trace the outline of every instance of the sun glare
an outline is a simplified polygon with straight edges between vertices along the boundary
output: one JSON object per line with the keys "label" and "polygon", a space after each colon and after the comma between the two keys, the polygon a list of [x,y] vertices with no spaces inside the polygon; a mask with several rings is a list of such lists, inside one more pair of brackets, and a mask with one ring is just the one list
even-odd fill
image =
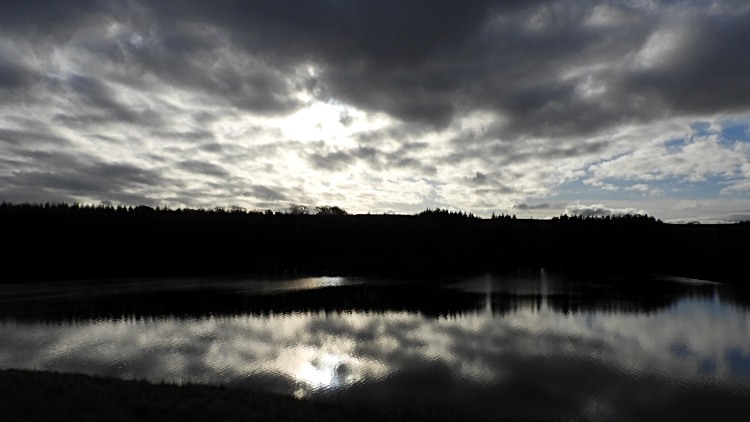
{"label": "sun glare", "polygon": [[297,379],[304,382],[313,387],[320,388],[327,388],[338,384],[339,380],[337,376],[337,369],[342,362],[342,358],[328,353],[325,353],[320,356],[314,356],[309,360],[303,363],[295,375]]}
{"label": "sun glare", "polygon": [[348,137],[357,132],[376,129],[385,125],[388,119],[376,118],[354,108],[336,102],[316,102],[277,123],[277,125],[287,139],[305,142],[318,141],[324,140],[327,144],[344,147],[357,147],[356,143]]}

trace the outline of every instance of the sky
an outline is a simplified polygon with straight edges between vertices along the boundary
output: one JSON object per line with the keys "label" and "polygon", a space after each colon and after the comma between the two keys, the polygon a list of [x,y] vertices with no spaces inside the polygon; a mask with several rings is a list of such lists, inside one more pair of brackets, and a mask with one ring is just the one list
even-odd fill
{"label": "sky", "polygon": [[283,210],[291,204],[339,206],[353,213],[412,213],[435,207],[469,211],[487,218],[492,212],[537,218],[568,214],[648,213],[669,222],[731,222],[750,219],[750,25],[749,1],[617,1],[279,0],[275,1],[191,0],[30,0],[0,4],[0,202],[69,202],[206,208],[235,205],[251,209]]}

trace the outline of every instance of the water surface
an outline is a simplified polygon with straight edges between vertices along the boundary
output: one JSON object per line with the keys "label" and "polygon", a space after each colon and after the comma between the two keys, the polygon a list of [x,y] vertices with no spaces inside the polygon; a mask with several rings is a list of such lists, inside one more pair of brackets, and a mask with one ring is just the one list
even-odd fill
{"label": "water surface", "polygon": [[611,420],[745,420],[750,411],[750,316],[746,303],[730,286],[673,277],[567,277],[542,270],[443,280],[387,280],[345,277],[265,277],[254,279],[131,280],[0,286],[0,368],[39,369],[171,382],[198,382],[289,393],[301,397],[443,411],[480,418]]}

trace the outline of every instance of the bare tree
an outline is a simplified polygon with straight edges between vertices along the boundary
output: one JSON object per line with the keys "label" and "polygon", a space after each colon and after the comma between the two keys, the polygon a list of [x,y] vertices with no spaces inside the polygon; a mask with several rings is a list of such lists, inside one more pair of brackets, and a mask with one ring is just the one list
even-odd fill
{"label": "bare tree", "polygon": [[246,208],[235,205],[230,205],[228,208],[228,212],[235,214],[246,214],[247,212]]}
{"label": "bare tree", "polygon": [[313,212],[317,215],[346,215],[349,213],[338,206],[334,206],[324,205],[325,206],[316,207]]}
{"label": "bare tree", "polygon": [[291,204],[288,210],[288,214],[297,215],[304,215],[309,214],[309,210],[308,210],[307,206],[299,204]]}

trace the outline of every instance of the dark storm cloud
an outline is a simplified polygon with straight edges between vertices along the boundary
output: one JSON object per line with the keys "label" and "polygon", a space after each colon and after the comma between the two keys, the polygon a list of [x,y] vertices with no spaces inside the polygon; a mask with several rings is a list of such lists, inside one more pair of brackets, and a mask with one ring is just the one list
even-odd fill
{"label": "dark storm cloud", "polygon": [[221,144],[217,143],[208,143],[210,144],[205,144],[200,146],[199,149],[206,152],[220,153],[223,152],[224,148]]}
{"label": "dark storm cloud", "polygon": [[254,186],[248,191],[243,194],[245,196],[249,196],[254,197],[258,199],[269,201],[284,201],[288,199],[286,195],[278,191],[264,186],[257,185]]}
{"label": "dark storm cloud", "polygon": [[[467,3],[423,1],[295,2],[257,2],[147,2],[159,24],[171,28],[179,22],[204,22],[224,29],[233,42],[245,49],[271,56],[276,63],[292,63],[309,60],[322,64],[319,95],[341,99],[367,110],[385,111],[401,119],[443,127],[462,109],[491,108],[511,118],[502,133],[507,136],[537,135],[560,136],[589,133],[628,121],[645,121],[668,114],[665,104],[682,113],[697,108],[714,111],[747,107],[747,44],[736,40],[747,39],[747,11],[740,10],[741,3],[723,2],[724,13],[704,14],[699,3],[657,3],[651,8],[638,8],[637,4],[560,1],[552,2],[503,2],[481,1]],[[683,8],[687,17],[677,24],[689,25],[695,36],[685,54],[671,55],[659,70],[627,68],[627,64],[596,69],[601,63],[614,63],[641,50],[654,32],[672,23],[675,8]],[[590,22],[597,6],[608,6],[612,22],[597,26]],[[590,80],[607,88],[598,98],[588,98],[579,91]],[[566,76],[561,73],[578,68],[585,70]],[[262,79],[260,85],[268,86],[272,79]],[[675,71],[677,79],[666,79]]]}
{"label": "dark storm cloud", "polygon": [[193,173],[206,175],[210,176],[221,177],[229,177],[230,175],[226,170],[214,164],[206,162],[194,160],[186,160],[178,164],[178,167],[183,170]]}
{"label": "dark storm cloud", "polygon": [[750,97],[750,81],[747,77],[750,72],[750,46],[747,41],[750,37],[749,13],[746,9],[745,13],[707,16],[701,19],[695,18],[690,21],[690,45],[675,52],[673,57],[663,68],[636,73],[623,78],[623,89],[644,94],[664,103],[670,108],[681,112],[710,113],[719,110],[747,110]]}
{"label": "dark storm cloud", "polygon": [[[67,79],[67,87],[73,91],[82,105],[87,106],[94,115],[89,117],[91,121],[127,123],[136,124],[142,126],[155,126],[161,123],[159,115],[151,111],[136,111],[118,101],[114,92],[106,83],[97,78],[74,75]],[[78,114],[71,115],[61,115],[57,118],[62,121],[77,121]]]}
{"label": "dark storm cloud", "polygon": [[[494,183],[493,186],[495,187],[488,189],[477,189],[471,192],[475,194],[480,195],[507,194],[511,194],[518,193],[516,189],[504,185],[499,183]],[[486,206],[491,206],[491,204],[487,203]]]}
{"label": "dark storm cloud", "polygon": [[[158,139],[166,139],[181,140],[193,142],[197,141],[210,140],[214,139],[215,135],[211,131],[203,130],[195,130],[191,131],[156,131],[152,132],[152,136]],[[210,144],[214,146],[219,144]],[[210,148],[207,145],[203,147]]]}
{"label": "dark storm cloud", "polygon": [[0,91],[10,91],[27,88],[40,80],[38,73],[33,70],[16,63],[12,63],[9,59],[0,56]]}
{"label": "dark storm cloud", "polygon": [[429,146],[423,143],[406,143],[395,151],[385,152],[373,147],[361,147],[331,152],[318,152],[309,154],[306,159],[316,169],[333,172],[343,171],[357,162],[363,162],[371,169],[377,171],[385,171],[395,169],[412,169],[428,175],[436,173],[436,168],[411,156]]}
{"label": "dark storm cloud", "polygon": [[496,132],[492,132],[479,138],[457,138],[452,140],[453,151],[444,157],[444,161],[455,164],[468,160],[477,160],[493,164],[525,163],[531,161],[547,161],[580,157],[590,156],[604,150],[609,144],[603,141],[587,142],[566,142],[561,140],[559,144],[551,143],[536,144],[501,141],[497,141],[492,138],[500,135]]}
{"label": "dark storm cloud", "polygon": [[46,200],[72,202],[77,195],[114,203],[137,204],[153,204],[159,202],[144,193],[133,193],[133,191],[146,190],[172,183],[163,177],[159,171],[140,168],[129,164],[99,162],[91,157],[35,151],[19,151],[17,155],[23,159],[32,159],[31,164],[20,161],[16,163],[16,170],[0,176],[0,199],[17,202],[29,201],[34,202],[42,198]]}
{"label": "dark storm cloud", "polygon": [[[113,84],[99,77],[79,75],[74,74],[63,78],[46,78],[44,95],[32,96],[27,95],[23,102],[42,104],[49,104],[56,100],[66,101],[68,105],[51,117],[51,123],[60,126],[64,126],[77,130],[97,130],[108,124],[125,124],[135,128],[148,127],[162,127],[165,123],[164,114],[174,111],[165,109],[159,110],[144,108],[135,108],[119,98],[121,94]],[[37,120],[36,126],[47,123]]]}
{"label": "dark storm cloud", "polygon": [[[204,21],[234,31],[246,46],[256,49],[282,49],[292,55],[307,57],[322,56],[331,62],[340,63],[362,60],[376,63],[401,65],[405,63],[419,62],[444,49],[460,47],[464,39],[482,24],[493,2],[487,1],[475,1],[461,4],[448,0],[418,0],[414,1],[382,0],[364,0],[348,2],[330,1],[284,1],[272,2],[254,1],[238,3],[230,0],[222,0],[209,3],[198,1],[166,1],[143,2],[162,20]],[[526,2],[505,0],[503,8]]]}
{"label": "dark storm cloud", "polygon": [[[237,2],[226,0],[208,2],[159,0],[128,3],[129,7],[106,1],[74,1],[63,6],[39,2],[38,7],[5,5],[0,12],[6,31],[34,31],[41,34],[69,31],[102,17],[131,24],[141,39],[122,38],[112,45],[87,46],[117,62],[158,75],[166,82],[222,96],[236,106],[262,113],[286,113],[301,105],[292,95],[296,88],[308,87],[321,98],[336,98],[365,110],[384,111],[400,119],[444,128],[457,114],[476,109],[493,109],[508,118],[499,136],[567,136],[591,133],[626,122],[645,121],[675,113],[714,112],[747,109],[750,102],[750,55],[748,11],[743,2],[723,1],[707,12],[702,2],[655,2],[647,8],[636,2],[552,1],[452,1],[402,0]],[[636,55],[656,32],[683,26],[692,34],[682,41],[678,33],[676,51],[662,56],[660,66],[640,68],[617,62]],[[127,122],[138,117],[117,106],[95,82],[84,78],[71,83],[97,104]],[[249,68],[217,60],[215,51],[224,48],[247,52],[260,60]],[[26,76],[16,72],[12,64],[0,73],[0,82],[15,86],[25,83]],[[300,79],[292,69],[304,62],[318,63],[321,74]],[[592,98],[582,94],[588,82],[604,89]]]}
{"label": "dark storm cloud", "polygon": [[532,204],[519,203],[521,204],[516,204],[512,207],[515,209],[522,210],[539,210],[543,209],[545,210],[550,208],[552,204],[548,203],[544,203],[531,205]]}
{"label": "dark storm cloud", "polygon": [[241,109],[264,115],[286,114],[298,108],[303,104],[293,96],[295,90],[308,85],[314,85],[314,81],[293,75],[295,64],[274,63],[271,58],[257,55],[248,61],[244,53],[255,54],[255,50],[246,51],[228,41],[226,31],[231,28],[207,28],[205,24],[211,22],[180,21],[166,16],[161,22],[148,19],[148,26],[132,28],[136,35],[127,33],[116,39],[109,39],[88,46],[89,50],[129,70],[134,77],[120,77],[119,82],[137,88],[142,84],[140,76],[145,72],[158,77],[164,84],[211,96],[214,100],[219,99]]}
{"label": "dark storm cloud", "polygon": [[81,197],[91,198],[96,201],[109,201],[113,203],[157,205],[159,201],[154,193],[160,189],[169,188],[184,188],[180,182],[164,177],[159,169],[145,169],[131,164],[99,161],[94,157],[83,154],[74,155],[62,153],[17,150],[16,155],[21,159],[14,164],[15,170],[0,176],[0,199],[15,202],[39,202],[41,197],[44,201],[57,201],[72,202]]}
{"label": "dark storm cloud", "polygon": [[22,2],[4,2],[0,7],[0,32],[8,31],[25,35],[57,35],[67,37],[75,27],[94,20],[104,18],[118,10],[118,2],[98,0],[73,0],[62,2],[43,0],[30,0]]}
{"label": "dark storm cloud", "polygon": [[[309,2],[244,2],[220,1],[209,4],[202,2],[150,1],[140,3],[140,7],[116,7],[104,2],[80,2],[57,14],[15,8],[9,11],[16,21],[40,22],[56,17],[55,26],[33,25],[35,32],[72,31],[98,16],[132,24],[136,32],[149,35],[134,41],[133,37],[87,45],[88,49],[134,71],[146,70],[163,78],[165,82],[220,95],[237,106],[259,112],[284,113],[300,105],[290,94],[298,85],[318,91],[321,95],[340,97],[365,109],[385,111],[404,119],[439,124],[448,123],[455,109],[453,90],[462,82],[453,69],[440,70],[424,64],[449,52],[454,55],[461,50],[494,9],[508,10],[530,2],[502,2],[499,6],[483,0],[461,5],[451,1],[363,1],[346,3],[317,1]],[[231,65],[218,62],[213,52],[227,47],[225,39],[233,46],[262,58],[270,66],[256,66],[248,70],[240,69],[241,62]],[[321,64],[326,70],[318,82],[315,78],[289,83],[289,67],[308,60]]]}
{"label": "dark storm cloud", "polygon": [[36,146],[42,144],[48,144],[60,146],[70,145],[70,141],[64,138],[48,134],[28,131],[16,130],[0,129],[0,141],[20,147],[25,147]]}
{"label": "dark storm cloud", "polygon": [[[150,74],[160,79],[163,85],[172,86],[222,99],[239,108],[261,114],[286,114],[302,105],[293,95],[299,84],[314,84],[314,81],[297,81],[288,74],[290,68],[279,63],[268,65],[263,57],[257,56],[250,62],[242,63],[242,50],[231,52],[238,60],[227,59],[226,53],[234,47],[227,43],[227,30],[236,43],[248,29],[226,27],[222,21],[211,21],[209,15],[201,16],[204,11],[189,4],[175,4],[182,12],[172,15],[161,15],[166,5],[159,2],[131,2],[124,4],[106,0],[66,2],[64,6],[42,0],[21,7],[7,4],[0,6],[0,32],[38,43],[40,54],[47,55],[50,47],[66,42],[83,28],[117,24],[128,29],[120,35],[111,35],[104,31],[99,35],[78,42],[76,46],[80,53],[88,53],[97,58],[96,66],[110,63],[121,71],[107,75],[110,80],[136,90],[150,89],[143,77]],[[134,122],[138,117],[112,99],[106,86],[95,77],[84,75],[72,75],[69,80],[52,82],[69,88],[78,93],[93,106],[99,106],[127,122]],[[4,60],[0,70],[0,89],[27,85],[34,81],[33,72],[25,71],[21,64]],[[73,120],[73,116],[60,116],[64,119]],[[257,53],[254,48],[248,53]]]}
{"label": "dark storm cloud", "polygon": [[477,171],[475,176],[471,178],[467,178],[467,182],[471,185],[478,186],[487,185],[488,181],[487,175],[479,172],[478,173]]}
{"label": "dark storm cloud", "polygon": [[78,193],[90,194],[95,193],[107,193],[113,191],[116,185],[124,186],[133,185],[152,185],[158,183],[160,178],[156,173],[147,171],[130,166],[114,164],[110,165],[100,163],[78,171],[64,172],[57,172],[53,173],[40,171],[17,172],[11,177],[5,179],[8,184],[15,185],[43,186],[50,189],[55,189]]}
{"label": "dark storm cloud", "polygon": [[316,153],[310,154],[309,161],[315,168],[330,171],[344,171],[355,159],[352,155],[342,151],[338,151],[332,153],[324,154]]}

